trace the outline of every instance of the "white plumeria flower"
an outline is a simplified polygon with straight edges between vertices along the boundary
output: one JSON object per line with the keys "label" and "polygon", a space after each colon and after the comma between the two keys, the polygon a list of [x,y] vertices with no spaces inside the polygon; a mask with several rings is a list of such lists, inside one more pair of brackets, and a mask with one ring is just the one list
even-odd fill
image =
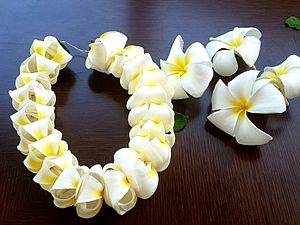
{"label": "white plumeria flower", "polygon": [[51,193],[54,198],[54,203],[57,207],[62,208],[66,208],[71,206],[75,204],[76,202],[76,191],[79,186],[81,175],[79,171],[78,167],[74,167],[73,165],[69,165],[59,176],[50,190]]}
{"label": "white plumeria flower", "polygon": [[105,184],[104,199],[106,204],[113,208],[118,214],[122,215],[133,208],[137,201],[137,196],[134,190],[131,186],[127,178],[125,173],[117,166],[111,163],[103,167]]}
{"label": "white plumeria flower", "polygon": [[31,81],[25,85],[12,91],[9,91],[9,94],[12,99],[12,104],[13,106],[17,111],[20,110],[20,107],[23,106],[23,102],[26,101],[31,100],[39,104],[45,105],[52,106],[55,104],[56,100],[56,96],[54,92],[50,90],[45,90],[42,84],[34,80]]}
{"label": "white plumeria flower", "polygon": [[131,46],[133,45],[125,47],[125,48],[115,55],[113,55],[113,58],[111,64],[109,65],[108,72],[113,74],[115,77],[120,78],[123,72],[123,65],[127,62],[134,59],[135,58],[140,55],[144,54],[144,50],[142,47],[138,46]]}
{"label": "white plumeria flower", "polygon": [[81,178],[79,185],[79,187],[76,192],[76,201],[75,205],[76,207],[76,211],[79,216],[83,218],[90,218],[95,216],[99,212],[101,208],[103,203],[103,199],[104,183],[102,167],[98,164],[90,168]]}
{"label": "white plumeria flower", "polygon": [[279,65],[272,67],[265,67],[264,71],[260,77],[258,82],[262,84],[263,86],[265,82],[271,82],[281,89],[280,87],[282,82],[283,88],[282,86],[283,90],[281,90],[285,96],[286,97],[290,99],[296,97],[300,96],[300,57],[296,55],[291,55],[283,62]]}
{"label": "white plumeria flower", "polygon": [[54,121],[55,114],[54,113],[55,108],[52,106],[48,106],[39,104],[30,100],[25,100],[27,101],[23,101],[22,105],[20,106],[20,110],[15,113],[12,115],[10,117],[13,123],[15,130],[18,130],[19,126],[22,126],[34,122],[43,118],[50,118],[51,121]]}
{"label": "white plumeria flower", "polygon": [[164,141],[171,147],[174,145],[175,141],[175,135],[173,130],[166,132],[165,128],[162,122],[155,122],[151,120],[146,120],[148,121],[141,121],[131,129],[129,135],[130,139],[134,138],[136,136],[144,136],[142,137],[148,136],[152,139],[156,137],[157,138],[162,141]]}
{"label": "white plumeria flower", "polygon": [[29,153],[29,149],[28,145],[49,135],[57,131],[54,129],[54,125],[50,118],[43,118],[32,123],[24,125],[19,127],[18,132],[19,137],[20,135],[20,142],[17,148],[20,152],[26,155]]}
{"label": "white plumeria flower", "polygon": [[247,112],[263,114],[270,113],[283,113],[286,109],[285,101],[283,96],[277,88],[270,84],[265,85],[258,88],[254,89],[255,82],[259,71],[248,71],[241,74],[229,82],[227,87],[220,79],[217,83],[213,92],[212,99],[212,110],[215,111],[208,118],[214,125],[230,135],[236,138],[237,142],[244,145],[262,145],[273,139],[272,137],[259,129],[251,122],[247,116]]}
{"label": "white plumeria flower", "polygon": [[107,74],[111,73],[108,70],[110,65],[113,61],[114,60],[114,56],[120,54],[125,46],[125,45],[127,41],[127,37],[123,34],[119,32],[114,31],[110,31],[103,34],[98,38],[96,39],[94,43],[89,44],[90,50],[87,57],[86,62],[86,68],[91,69],[89,68],[94,69],[100,72],[107,73]]}
{"label": "white plumeria flower", "polygon": [[50,191],[50,190],[55,182],[59,176],[69,165],[78,166],[78,160],[69,150],[60,156],[54,157],[53,156],[47,157],[44,160],[41,168],[38,172],[33,179],[33,181],[39,184],[45,190]]}
{"label": "white plumeria flower", "polygon": [[159,172],[165,170],[168,166],[170,162],[171,156],[171,149],[169,145],[163,140],[158,139],[157,137],[151,138],[149,134],[148,136],[136,136],[131,139],[129,143],[129,148],[133,149],[134,150],[138,153],[142,155],[141,156],[145,162],[149,162],[153,168]]}
{"label": "white plumeria flower", "polygon": [[184,54],[183,49],[183,40],[179,34],[174,41],[172,46],[168,57],[166,61],[161,60],[161,67],[168,77],[169,84],[174,88],[174,99],[183,99],[188,98],[188,94],[196,98],[200,97],[204,92],[207,88],[213,76],[212,64],[208,55],[205,49],[201,43],[196,42],[189,46],[189,47]]}
{"label": "white plumeria flower", "polygon": [[243,60],[249,67],[253,67],[259,55],[261,42],[260,43],[261,33],[257,28],[250,27],[244,28],[235,27],[234,30],[228,32],[215,38],[210,38],[210,42],[207,44],[206,49],[213,63],[213,67],[215,71],[219,74],[223,76],[229,76],[237,72],[238,64],[235,55],[240,56]]}
{"label": "white plumeria flower", "polygon": [[150,103],[146,103],[146,104],[132,108],[128,116],[128,122],[131,127],[132,127],[140,123],[140,121],[144,121],[151,120],[154,122],[161,122],[165,128],[166,132],[170,132],[173,130],[174,122],[174,112],[170,106],[168,104],[164,103],[160,104]]}
{"label": "white plumeria flower", "polygon": [[125,173],[128,180],[130,184],[135,191],[137,196],[143,199],[149,198],[153,195],[157,188],[158,184],[158,175],[155,169],[150,164],[146,164],[140,159],[140,155],[132,149],[128,148],[122,148],[115,152],[114,157],[114,164],[121,168],[124,173]]}
{"label": "white plumeria flower", "polygon": [[[57,82],[57,78],[59,74],[60,64],[54,61],[48,59],[36,53],[34,53],[29,57],[23,61],[20,67],[20,72],[21,76],[23,74],[28,77],[28,73],[36,74],[37,77],[40,73],[41,74],[48,76],[51,82],[51,84],[55,84]],[[29,76],[33,76],[31,75],[29,75]]]}
{"label": "white plumeria flower", "polygon": [[65,68],[68,62],[71,61],[72,57],[68,52],[64,49],[56,38],[52,36],[48,36],[44,38],[44,41],[36,40],[34,40],[30,49],[30,54],[32,54],[36,53],[55,62],[56,62],[60,65],[60,69],[61,69]]}
{"label": "white plumeria flower", "polygon": [[139,55],[133,59],[124,63],[123,68],[123,72],[120,79],[120,83],[123,88],[128,91],[129,94],[133,94],[140,81],[143,71],[148,71],[155,70],[159,69],[157,65],[153,62],[151,57],[150,54],[146,53],[147,54],[143,54]]}
{"label": "white plumeria flower", "polygon": [[52,156],[53,157],[61,156],[63,154],[68,150],[68,146],[66,142],[60,139],[62,138],[62,133],[57,130],[56,129],[53,133],[30,144],[29,143],[28,149],[29,147],[29,153],[25,159],[24,164],[27,168],[29,170],[34,173],[38,172],[42,166],[44,158]]}
{"label": "white plumeria flower", "polygon": [[36,81],[43,85],[44,89],[49,90],[51,90],[51,82],[49,76],[45,73],[41,72],[31,73],[26,73],[22,72],[16,79],[15,84],[16,88],[19,88],[25,85],[31,81]]}

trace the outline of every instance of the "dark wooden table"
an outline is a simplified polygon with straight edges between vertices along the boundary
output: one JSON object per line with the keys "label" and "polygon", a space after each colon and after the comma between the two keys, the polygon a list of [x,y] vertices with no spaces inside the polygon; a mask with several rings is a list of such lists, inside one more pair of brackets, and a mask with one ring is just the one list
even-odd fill
{"label": "dark wooden table", "polygon": [[[184,225],[238,225],[300,225],[300,98],[291,100],[289,109],[284,114],[251,117],[258,126],[273,136],[274,140],[266,145],[258,147],[243,147],[238,145],[234,139],[220,131],[207,121],[206,117],[211,111],[210,101],[212,89],[219,78],[216,74],[210,87],[200,99],[191,99],[174,102],[175,109],[189,116],[190,121],[185,130],[177,135],[176,145],[172,148],[172,160],[168,169],[160,175],[159,186],[154,196],[148,200],[139,200],[135,208],[123,216],[119,216],[111,208],[104,206],[95,218],[88,220],[81,219],[76,215],[75,208],[61,209],[54,206],[51,195],[43,190],[32,181],[33,176],[22,164],[24,157],[15,149],[19,139],[12,127],[9,117],[14,112],[7,91],[14,88],[14,83],[20,64],[29,54],[29,47],[34,39],[41,39],[47,35],[53,35],[85,49],[91,40],[108,30],[118,30],[129,36],[129,44],[142,45],[158,64],[160,58],[165,59],[175,36],[180,33],[188,45],[195,41],[199,41],[206,45],[210,36],[215,36],[230,30],[236,26],[256,26],[263,32],[261,54],[256,64],[258,69],[278,64],[291,54],[300,54],[300,33],[285,27],[282,22],[290,15],[300,16],[300,0],[283,1],[277,0],[235,0],[227,1],[213,0],[153,1],[113,0],[107,1],[85,0],[53,0],[49,1],[27,0],[0,0],[0,147],[0,224],[21,224],[36,225],[77,224]],[[68,68],[61,72],[59,79],[53,90],[57,93],[56,114],[56,127],[63,132],[63,137],[80,162],[89,166],[98,163],[102,165],[113,160],[113,154],[117,149],[127,146],[130,127],[127,123],[128,112],[125,107],[128,97],[127,92],[120,87],[118,79],[84,68],[84,58],[73,51],[74,57]]]}

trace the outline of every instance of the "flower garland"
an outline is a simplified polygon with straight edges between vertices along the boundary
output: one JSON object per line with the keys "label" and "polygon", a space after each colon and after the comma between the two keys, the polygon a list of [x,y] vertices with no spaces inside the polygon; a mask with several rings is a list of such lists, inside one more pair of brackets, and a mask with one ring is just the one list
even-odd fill
{"label": "flower garland", "polygon": [[223,76],[229,76],[235,73],[238,67],[234,54],[242,58],[246,64],[254,69],[240,74],[226,85],[220,79],[216,84],[212,96],[212,114],[208,116],[208,120],[225,132],[236,138],[238,143],[246,145],[259,145],[267,143],[273,137],[258,129],[249,119],[246,113],[281,113],[286,110],[287,100],[300,95],[300,57],[292,55],[280,65],[266,68],[260,77],[254,65],[259,55],[261,32],[255,28],[235,28],[234,30],[215,38],[211,38],[206,48],[198,42],[192,44],[183,53],[183,40],[181,36],[177,36],[172,46],[167,60],[161,60],[161,69],[153,62],[150,55],[141,46],[126,46],[127,38],[124,34],[112,31],[103,34],[89,45],[86,67],[120,78],[121,85],[131,95],[126,105],[129,112],[128,123],[132,127],[129,134],[130,140],[127,148],[118,149],[114,155],[114,162],[106,164],[103,168],[98,164],[91,167],[80,166],[77,159],[68,148],[67,142],[62,139],[62,133],[54,128],[56,94],[51,89],[56,82],[61,69],[65,68],[72,57],[55,37],[48,36],[43,41],[34,40],[30,49],[30,56],[20,65],[20,73],[15,82],[16,90],[9,91],[13,107],[18,111],[10,117],[21,141],[16,148],[26,156],[24,163],[28,170],[35,173],[33,180],[52,194],[56,206],[62,208],[75,206],[78,216],[85,218],[91,218],[99,212],[104,201],[121,215],[132,209],[139,198],[146,199],[153,195],[158,185],[158,173],[166,169],[170,163],[171,149],[175,142],[174,125],[174,115],[172,99],[185,99],[190,95],[197,98],[203,94],[213,77],[213,70]]}
{"label": "flower garland", "polygon": [[127,39],[126,35],[116,32],[107,32],[90,45],[90,50],[86,62],[86,66],[121,78],[122,87],[128,89],[131,96],[127,103],[127,107],[130,111],[128,121],[131,126],[129,148],[122,148],[114,153],[114,162],[104,166],[96,165],[90,168],[78,165],[78,161],[68,148],[67,142],[62,139],[62,133],[54,128],[54,106],[56,97],[50,86],[55,84],[60,70],[65,67],[72,57],[60,44],[55,37],[47,37],[42,41],[34,41],[30,50],[31,56],[21,64],[20,73],[16,80],[16,90],[10,91],[13,107],[18,111],[10,117],[20,138],[20,143],[17,147],[20,152],[27,155],[23,164],[32,172],[36,174],[33,179],[37,183],[44,189],[50,192],[54,199],[54,203],[57,207],[64,208],[75,205],[78,216],[85,218],[93,217],[98,213],[104,201],[121,215],[133,208],[138,198],[147,199],[153,195],[158,185],[158,173],[166,169],[170,162],[171,154],[171,149],[175,141],[175,136],[173,131],[174,117],[171,100],[173,96],[173,88],[168,84],[166,76],[152,60],[149,54],[145,53],[142,47],[134,46],[125,46]]}

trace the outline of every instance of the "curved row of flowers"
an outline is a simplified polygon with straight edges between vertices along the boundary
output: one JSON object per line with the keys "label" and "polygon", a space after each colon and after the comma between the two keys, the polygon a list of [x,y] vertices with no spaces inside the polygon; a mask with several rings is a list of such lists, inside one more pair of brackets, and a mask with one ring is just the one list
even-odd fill
{"label": "curved row of flowers", "polygon": [[128,148],[123,148],[117,151],[114,156],[114,162],[104,166],[96,165],[90,168],[78,165],[78,161],[68,148],[67,142],[62,139],[62,133],[54,128],[55,110],[54,106],[56,98],[55,94],[51,89],[51,85],[55,84],[60,70],[65,67],[72,57],[60,44],[56,38],[48,36],[43,41],[35,40],[32,45],[30,51],[31,56],[20,65],[20,74],[16,80],[16,89],[9,92],[12,99],[12,105],[18,111],[10,117],[21,141],[17,147],[19,151],[25,155],[24,165],[35,174],[33,180],[43,188],[51,193],[54,199],[54,203],[57,207],[64,208],[75,205],[78,216],[85,218],[93,217],[98,213],[104,201],[122,215],[134,207],[138,197],[144,199],[148,198],[153,195],[158,185],[158,173],[166,169],[169,164],[171,156],[171,149],[176,139],[173,131],[174,121],[174,114],[171,101],[174,93],[173,88],[169,86],[165,75],[152,60],[149,54],[145,53],[142,47],[134,46],[125,46],[127,39],[126,35],[116,32],[107,32],[91,44],[86,66],[119,77],[122,87],[128,90],[131,95],[127,103],[127,107],[130,111],[128,121],[132,128],[129,135],[130,140]]}

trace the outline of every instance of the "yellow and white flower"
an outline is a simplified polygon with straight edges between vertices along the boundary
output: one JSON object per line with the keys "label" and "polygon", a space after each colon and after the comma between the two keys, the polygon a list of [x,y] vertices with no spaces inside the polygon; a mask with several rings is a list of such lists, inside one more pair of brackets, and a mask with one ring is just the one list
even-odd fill
{"label": "yellow and white flower", "polygon": [[[279,88],[284,90],[281,90],[285,96],[289,99],[300,96],[300,57],[296,55],[291,55],[283,62],[279,65],[272,67],[266,67],[263,72],[258,81],[262,85],[266,82],[270,82],[274,84]],[[280,87],[282,83],[283,87]]]}
{"label": "yellow and white flower", "polygon": [[150,120],[154,122],[162,123],[167,133],[172,131],[173,130],[174,122],[174,112],[170,106],[166,103],[159,104],[151,103],[145,103],[144,105],[138,106],[131,109],[128,116],[128,122],[131,127],[132,127],[138,124],[142,121],[144,122]]}
{"label": "yellow and white flower", "polygon": [[29,73],[21,72],[19,76],[16,79],[15,84],[16,88],[19,88],[25,85],[31,81],[36,81],[43,85],[44,89],[49,90],[51,90],[51,82],[49,76],[48,77],[47,73],[41,72]]}
{"label": "yellow and white flower", "polygon": [[28,145],[49,135],[57,131],[54,129],[54,125],[50,118],[43,118],[32,123],[21,126],[19,128],[17,132],[20,137],[20,142],[17,148],[20,152],[26,155],[29,153],[29,149]]}
{"label": "yellow and white flower", "polygon": [[157,138],[161,141],[165,142],[171,147],[174,145],[175,141],[175,135],[173,130],[166,132],[165,128],[162,122],[155,122],[151,120],[147,120],[149,121],[141,121],[131,129],[129,135],[130,139],[134,138],[136,136],[140,136],[144,137],[148,136],[151,139]]}
{"label": "yellow and white flower", "polygon": [[108,72],[113,74],[115,77],[120,78],[123,72],[123,65],[127,62],[134,59],[135,58],[140,55],[142,55],[144,54],[144,50],[142,47],[138,46],[133,46],[131,45],[126,47],[115,55],[111,56],[113,57],[112,60],[111,64],[109,65]]}
{"label": "yellow and white flower", "polygon": [[70,150],[68,150],[63,154],[59,156],[55,157],[51,156],[44,158],[43,163],[41,168],[38,172],[33,179],[33,181],[39,184],[45,190],[50,191],[50,190],[60,174],[66,169],[69,165],[78,166],[78,161],[76,157],[72,154]]}
{"label": "yellow and white flower", "polygon": [[72,56],[64,49],[56,38],[52,36],[48,36],[44,38],[44,41],[36,40],[34,40],[30,49],[30,53],[31,55],[35,53],[36,53],[52,61],[56,62],[60,65],[60,69],[61,69],[65,68],[67,64],[72,58]]}
{"label": "yellow and white flower", "polygon": [[55,131],[51,134],[32,143],[28,145],[29,153],[23,162],[27,169],[34,173],[38,172],[42,166],[43,162],[46,157],[56,157],[60,156],[65,153],[68,149],[68,145],[65,141],[61,140],[62,136],[62,133],[57,130],[53,130]]}
{"label": "yellow and white flower", "polygon": [[15,130],[18,130],[19,126],[21,126],[32,123],[43,118],[50,118],[51,121],[54,121],[55,116],[54,111],[55,108],[52,106],[48,106],[39,104],[30,100],[25,100],[20,106],[20,110],[15,113],[12,115],[10,117],[13,123]]}
{"label": "yellow and white flower", "polygon": [[215,71],[219,74],[223,76],[229,76],[237,72],[238,64],[235,55],[240,56],[243,60],[249,67],[253,67],[259,55],[261,42],[260,43],[261,33],[257,28],[250,27],[244,28],[235,27],[233,30],[226,33],[215,38],[210,38],[210,42],[207,44],[206,49],[213,63],[213,67]]}
{"label": "yellow and white flower", "polygon": [[79,187],[76,192],[76,201],[75,205],[76,207],[76,211],[79,216],[83,218],[89,218],[93,217],[98,214],[102,206],[103,202],[103,193],[105,184],[104,183],[102,167],[98,164],[90,168],[81,178],[79,185]]}
{"label": "yellow and white flower", "polygon": [[196,42],[189,46],[189,47],[184,54],[183,49],[183,39],[179,34],[174,41],[172,46],[168,57],[166,61],[161,60],[161,67],[163,71],[168,77],[169,84],[174,88],[174,99],[183,99],[188,98],[188,94],[196,98],[200,97],[204,92],[207,88],[213,76],[212,64],[208,55],[205,49],[201,43]]}
{"label": "yellow and white flower", "polygon": [[137,201],[137,196],[126,175],[119,167],[112,163],[110,163],[105,165],[103,169],[104,175],[105,186],[104,197],[105,203],[114,209],[118,214],[122,215],[133,208]]}
{"label": "yellow and white flower", "polygon": [[42,84],[34,80],[31,81],[25,85],[12,91],[9,91],[9,94],[12,99],[12,104],[15,110],[20,110],[21,105],[22,106],[23,106],[23,102],[26,101],[30,100],[39,104],[50,106],[54,105],[56,101],[56,97],[54,92],[50,90],[45,90]]}
{"label": "yellow and white flower", "polygon": [[[100,72],[106,73],[109,74],[110,72],[108,71],[109,67],[115,58],[114,56],[122,53],[123,48],[124,48],[127,41],[127,37],[123,34],[119,32],[114,31],[110,31],[103,34],[98,38],[96,39],[94,43],[89,44],[90,50],[87,57],[86,62],[86,68],[90,69],[94,69]],[[112,67],[111,70],[113,70]]]}
{"label": "yellow and white flower", "polygon": [[207,119],[220,129],[232,136],[236,138],[237,142],[244,145],[262,145],[273,139],[272,137],[259,129],[251,122],[247,116],[247,112],[263,114],[272,113],[281,113],[286,110],[285,99],[278,89],[271,84],[264,85],[259,88],[254,89],[255,82],[259,71],[248,71],[241,74],[229,82],[227,87],[220,79],[217,83],[213,92],[212,99],[212,109],[214,111]]}
{"label": "yellow and white flower", "polygon": [[157,187],[158,183],[158,175],[155,169],[151,167],[151,164],[145,164],[140,158],[139,154],[133,150],[128,148],[124,148],[117,151],[114,156],[114,164],[107,164],[104,168],[105,192],[104,197],[106,203],[117,211],[121,215],[122,215],[134,207],[136,203],[138,197],[145,199],[151,197],[155,191]]}
{"label": "yellow and white flower", "polygon": [[146,53],[146,54],[139,55],[133,59],[123,64],[123,72],[120,79],[120,83],[123,88],[128,91],[129,94],[133,94],[133,93],[138,85],[144,71],[148,71],[157,70],[159,69],[157,65],[153,62],[151,57],[150,54]]}

